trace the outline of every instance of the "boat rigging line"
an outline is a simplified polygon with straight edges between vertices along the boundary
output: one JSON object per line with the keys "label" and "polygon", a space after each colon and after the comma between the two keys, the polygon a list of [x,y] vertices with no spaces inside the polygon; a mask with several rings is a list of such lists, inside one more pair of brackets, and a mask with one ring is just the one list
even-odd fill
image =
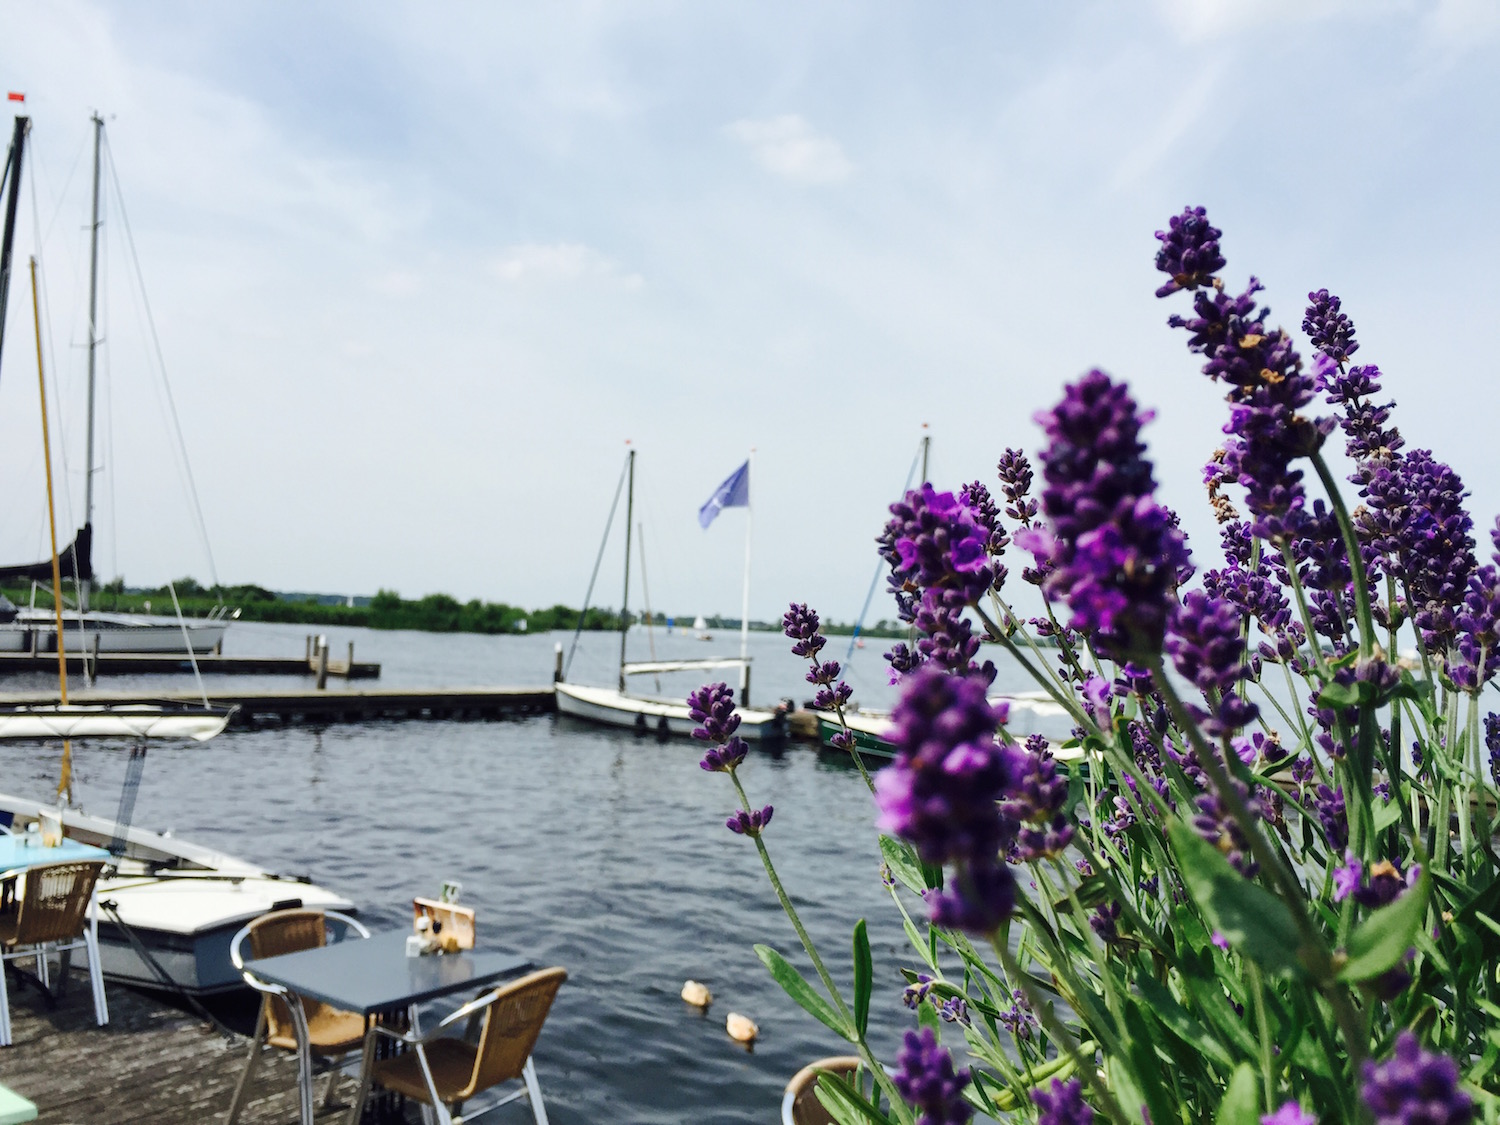
{"label": "boat rigging line", "polygon": [[[186,443],[171,388],[158,332],[146,292],[143,276],[119,181],[117,169],[108,140],[104,137],[102,144],[114,189],[114,201],[118,207],[126,244],[134,271],[141,301],[171,422],[177,441],[177,450],[196,522],[196,528],[208,561],[213,588],[217,590],[220,584],[199,496],[186,448]],[[103,139],[102,122],[96,114],[94,121]]]}
{"label": "boat rigging line", "polygon": [[[852,662],[861,630],[873,598],[882,572],[886,566],[885,559],[879,559],[877,563],[859,616],[854,627],[844,663],[846,670]],[[924,432],[919,447],[905,481],[902,492],[903,499],[911,487],[913,478],[920,462],[923,484],[928,480],[928,457],[930,445],[930,434]],[[925,432],[928,424],[924,423],[923,428]]]}
{"label": "boat rigging line", "polygon": [[591,598],[620,498],[626,482],[627,473],[632,465],[634,450],[627,452],[626,463],[622,470],[611,505],[606,525],[577,624],[563,672],[563,677],[566,681],[579,640],[590,604]]}

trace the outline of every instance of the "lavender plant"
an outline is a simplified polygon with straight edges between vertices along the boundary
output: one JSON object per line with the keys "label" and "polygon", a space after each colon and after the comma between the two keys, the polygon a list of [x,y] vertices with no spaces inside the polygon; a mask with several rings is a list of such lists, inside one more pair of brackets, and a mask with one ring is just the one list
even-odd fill
{"label": "lavender plant", "polygon": [[[1260,282],[1229,289],[1220,237],[1202,208],[1187,208],[1158,234],[1159,297],[1187,303],[1168,319],[1227,397],[1227,419],[1204,473],[1224,563],[1198,574],[1175,513],[1160,502],[1142,431],[1151,420],[1123,383],[1096,369],[1068,385],[1054,408],[1037,416],[1043,440],[1035,460],[1009,449],[998,464],[1001,505],[979,481],[950,494],[925,485],[897,502],[878,544],[912,640],[887,656],[903,691],[890,725],[895,758],[871,779],[884,882],[913,946],[901,996],[919,1023],[883,1068],[865,1036],[876,977],[863,920],[855,926],[853,997],[841,996],[784,892],[762,837],[772,811],[753,809],[737,774],[746,757],[727,688],[716,684],[693,695],[710,769],[728,773],[741,802],[729,828],[753,838],[822,989],[765,945],[756,949],[795,1001],[858,1049],[875,1086],[820,1085],[818,1094],[838,1122],[966,1122],[974,1113],[1061,1125],[1153,1123],[1451,1125],[1500,1120],[1500,870],[1494,827],[1500,770],[1500,714],[1481,712],[1500,665],[1500,522],[1490,563],[1481,564],[1460,478],[1426,450],[1405,450],[1375,365],[1350,365],[1360,343],[1338,296],[1312,292],[1301,326],[1316,354],[1309,364],[1259,300]],[[1012,738],[980,642],[992,642],[1071,716],[1070,739]],[[824,706],[842,719],[849,697],[808,606],[792,606],[784,622]],[[1323,452],[1340,432],[1358,501],[1351,512]],[[1006,588],[1010,549],[1025,551],[1020,575],[1038,609],[1027,618]],[[860,760],[847,726],[841,744]]]}

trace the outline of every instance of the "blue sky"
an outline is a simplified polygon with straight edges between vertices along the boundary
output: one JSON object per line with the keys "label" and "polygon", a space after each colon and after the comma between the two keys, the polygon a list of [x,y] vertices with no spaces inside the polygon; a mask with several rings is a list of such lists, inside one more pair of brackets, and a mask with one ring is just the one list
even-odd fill
{"label": "blue sky", "polygon": [[[755,446],[755,616],[804,598],[839,619],[856,615],[874,563],[870,542],[929,422],[936,483],[989,480],[1005,446],[1036,447],[1032,415],[1091,365],[1128,379],[1158,416],[1148,432],[1166,499],[1181,511],[1200,561],[1217,555],[1197,470],[1216,444],[1224,406],[1164,319],[1181,304],[1154,300],[1153,232],[1186,203],[1203,203],[1222,230],[1231,285],[1257,274],[1278,322],[1295,329],[1309,289],[1331,287],[1358,324],[1363,361],[1380,364],[1410,445],[1435,448],[1467,481],[1481,529],[1500,507],[1491,332],[1499,285],[1500,15],[1481,0],[906,5],[890,3],[760,4],[33,4],[0,0],[0,85],[26,92],[34,123],[36,204],[23,207],[22,253],[41,232],[50,344],[61,389],[72,513],[81,508],[82,236],[89,109],[110,114],[109,135],[220,578],[294,590],[438,592],[534,605],[581,599],[628,437],[636,445],[653,605],[684,613],[738,612],[743,513],[698,530],[695,509]],[[110,222],[101,569],[135,583],[210,572],[185,501],[116,216]],[[44,543],[29,297],[17,275],[0,387],[0,556],[27,559]]]}

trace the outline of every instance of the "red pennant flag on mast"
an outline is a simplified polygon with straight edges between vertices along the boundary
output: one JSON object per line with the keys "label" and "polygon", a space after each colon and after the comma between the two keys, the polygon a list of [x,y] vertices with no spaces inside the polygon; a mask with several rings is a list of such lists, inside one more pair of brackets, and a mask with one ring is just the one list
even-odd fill
{"label": "red pennant flag on mast", "polygon": [[8,92],[8,100],[14,102],[25,102],[25,94],[23,93],[11,91],[12,92]]}

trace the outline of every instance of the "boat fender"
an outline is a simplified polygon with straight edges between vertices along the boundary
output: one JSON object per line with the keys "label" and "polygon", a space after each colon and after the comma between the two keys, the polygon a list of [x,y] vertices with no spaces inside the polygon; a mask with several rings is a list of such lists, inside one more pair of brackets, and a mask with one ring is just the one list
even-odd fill
{"label": "boat fender", "polygon": [[670,725],[666,716],[663,715],[659,717],[656,727],[656,734],[660,740],[664,740],[668,738],[670,734]]}
{"label": "boat fender", "polygon": [[642,735],[646,734],[648,730],[646,716],[642,713],[637,713],[634,724],[634,730],[637,735]]}

